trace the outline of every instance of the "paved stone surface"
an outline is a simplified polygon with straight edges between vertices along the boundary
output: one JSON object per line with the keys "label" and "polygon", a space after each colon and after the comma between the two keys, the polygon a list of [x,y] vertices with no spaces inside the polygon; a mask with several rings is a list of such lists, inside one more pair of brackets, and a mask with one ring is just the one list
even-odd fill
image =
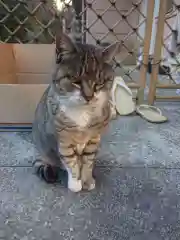
{"label": "paved stone surface", "polygon": [[33,174],[31,164],[37,153],[32,143],[30,133],[0,133],[0,229],[0,239],[7,240],[48,240],[52,239],[57,240],[61,239],[70,240],[161,240],[179,240],[180,236],[180,141],[180,109],[179,104],[160,105],[163,112],[169,119],[169,123],[159,124],[150,124],[138,116],[120,117],[111,123],[110,128],[103,137],[102,145],[100,150],[95,173],[97,180],[97,188],[93,191],[74,194],[65,189],[64,182],[53,185],[49,185],[44,183]]}
{"label": "paved stone surface", "polygon": [[178,240],[180,236],[180,170],[134,169],[118,169],[114,167],[96,167],[97,184],[97,189],[90,193],[73,194],[59,185],[54,186],[45,184],[31,174],[31,170],[26,168],[0,168],[1,179],[0,188],[1,201],[0,210],[0,234],[5,237],[4,239],[26,239],[30,240],[34,239],[53,240],[65,239],[84,240],[84,239],[95,240],[124,240],[128,239],[133,240],[157,240],[163,239]]}

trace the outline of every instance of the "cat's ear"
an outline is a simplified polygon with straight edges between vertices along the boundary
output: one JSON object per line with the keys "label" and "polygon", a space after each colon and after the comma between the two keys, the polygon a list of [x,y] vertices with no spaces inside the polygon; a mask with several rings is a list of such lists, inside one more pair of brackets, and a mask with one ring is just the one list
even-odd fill
{"label": "cat's ear", "polygon": [[74,52],[76,49],[75,43],[73,41],[68,35],[63,32],[62,32],[56,35],[56,49],[60,51],[67,52]]}
{"label": "cat's ear", "polygon": [[116,42],[112,44],[105,48],[104,49],[102,53],[104,61],[109,63],[110,62],[113,60],[113,56],[114,57],[119,53],[120,49],[120,43],[118,42]]}

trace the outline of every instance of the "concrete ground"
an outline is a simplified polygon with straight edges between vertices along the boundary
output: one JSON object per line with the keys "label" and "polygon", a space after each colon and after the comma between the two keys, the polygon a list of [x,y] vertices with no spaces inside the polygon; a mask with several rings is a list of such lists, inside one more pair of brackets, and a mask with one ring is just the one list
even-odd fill
{"label": "concrete ground", "polygon": [[54,185],[47,185],[33,174],[31,167],[36,152],[32,143],[30,133],[0,133],[0,229],[0,239],[9,240],[83,240],[180,240],[180,234],[180,113],[180,104],[161,105],[164,114],[169,117],[169,122],[157,125],[149,123],[137,116],[120,117],[112,122],[107,132],[103,137],[102,145],[99,153],[95,171],[97,182],[97,189],[91,192],[71,193],[61,183]]}

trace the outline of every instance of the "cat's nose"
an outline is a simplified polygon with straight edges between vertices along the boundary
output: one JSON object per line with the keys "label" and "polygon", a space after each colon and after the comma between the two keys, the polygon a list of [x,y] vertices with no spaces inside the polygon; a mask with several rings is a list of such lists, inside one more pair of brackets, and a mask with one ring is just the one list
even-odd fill
{"label": "cat's nose", "polygon": [[88,102],[92,100],[94,96],[94,95],[90,96],[86,96],[86,99]]}

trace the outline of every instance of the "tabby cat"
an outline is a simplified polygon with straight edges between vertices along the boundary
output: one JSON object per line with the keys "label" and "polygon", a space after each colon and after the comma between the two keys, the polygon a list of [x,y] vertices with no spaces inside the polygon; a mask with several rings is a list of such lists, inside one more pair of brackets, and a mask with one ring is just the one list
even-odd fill
{"label": "tabby cat", "polygon": [[95,159],[102,133],[110,121],[111,117],[111,109],[109,101],[110,90],[113,82],[114,76],[112,65],[113,58],[119,51],[119,43],[115,43],[105,48],[82,43],[75,42],[66,33],[61,33],[56,40],[56,60],[55,69],[52,77],[52,81],[44,93],[37,107],[35,114],[35,119],[33,125],[33,137],[35,144],[41,155],[42,160],[36,160],[34,164],[36,171],[48,182],[53,182],[57,181],[57,177],[58,169],[63,167],[68,172],[68,187],[72,192],[77,192],[83,189],[91,190],[95,188],[95,181],[92,174]]}

